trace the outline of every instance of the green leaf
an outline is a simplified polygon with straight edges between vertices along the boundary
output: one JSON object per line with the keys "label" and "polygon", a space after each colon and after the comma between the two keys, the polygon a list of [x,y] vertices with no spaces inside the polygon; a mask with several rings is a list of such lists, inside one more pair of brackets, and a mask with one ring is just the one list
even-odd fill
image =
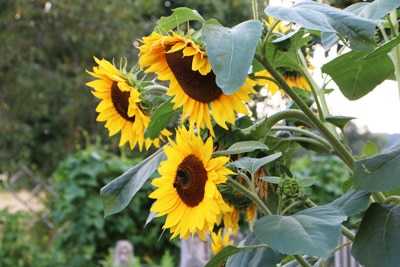
{"label": "green leaf", "polygon": [[332,205],[326,205],[307,209],[290,216],[271,215],[260,218],[254,225],[254,230],[259,240],[269,245],[274,249],[281,253],[293,255],[294,254],[303,254],[327,258],[333,252],[337,245],[341,232],[341,223],[347,218],[342,210]]}
{"label": "green leaf", "polygon": [[145,136],[154,139],[158,137],[159,137],[161,131],[167,127],[176,111],[173,108],[174,104],[169,100],[160,105],[156,110],[155,110],[150,119],[150,121],[145,133]]}
{"label": "green leaf", "polygon": [[243,141],[241,142],[237,142],[229,147],[227,150],[216,151],[215,150],[214,155],[223,155],[236,154],[240,154],[257,150],[266,150],[270,149],[264,144],[260,142],[256,141]]}
{"label": "green leaf", "polygon": [[277,252],[263,244],[259,241],[254,233],[250,233],[245,239],[244,241],[239,244],[240,248],[242,246],[246,247],[250,246],[252,249],[243,250],[235,254],[228,258],[226,265],[228,267],[245,267],[249,266],[256,267],[258,266],[263,267],[274,267],[286,257],[286,255]]}
{"label": "green leaf", "polygon": [[350,100],[355,100],[364,96],[374,89],[378,85],[388,78],[394,71],[393,64],[388,55],[382,55],[378,57],[364,57],[370,54],[365,51],[351,51],[336,58],[323,66],[321,70],[331,76],[340,89],[344,96]]}
{"label": "green leaf", "polygon": [[398,266],[400,261],[400,245],[399,241],[400,233],[400,205],[385,205],[378,203],[372,203],[364,215],[354,241],[352,248],[352,254],[357,261],[365,267],[386,266]]}
{"label": "green leaf", "polygon": [[397,36],[397,37],[388,41],[376,48],[371,51],[361,59],[365,59],[370,60],[374,59],[375,60],[383,56],[387,56],[387,55],[394,47],[400,43],[400,36]]}
{"label": "green leaf", "polygon": [[204,266],[207,267],[219,267],[221,263],[223,263],[230,256],[236,253],[243,251],[259,248],[264,248],[268,247],[266,245],[262,245],[243,247],[237,247],[231,246],[229,245],[221,250],[220,252],[210,259],[210,261]]}
{"label": "green leaf", "polygon": [[357,160],[354,164],[354,187],[357,189],[362,189],[370,191],[384,191],[396,189],[400,187],[400,180],[398,176],[400,172],[400,142],[391,148],[384,152],[368,158]]}
{"label": "green leaf", "polygon": [[127,207],[131,200],[149,178],[156,170],[165,157],[163,149],[162,147],[154,153],[135,166],[130,169],[120,176],[112,181],[102,188],[100,194],[102,199],[105,217],[122,211],[126,207]]}
{"label": "green leaf", "polygon": [[350,120],[355,119],[355,117],[343,116],[326,116],[325,119],[326,121],[331,123],[336,126],[340,128],[343,128]]}
{"label": "green leaf", "polygon": [[342,196],[327,205],[332,205],[340,208],[344,211],[347,216],[352,216],[359,213],[365,209],[369,202],[370,192],[363,190],[357,190],[351,189],[348,191]]}
{"label": "green leaf", "polygon": [[302,26],[307,29],[322,31],[322,44],[325,50],[328,50],[338,39],[337,34],[338,34],[349,39],[351,48],[357,50],[362,50],[369,49],[375,46],[374,36],[376,23],[375,21],[356,16],[355,14],[324,4],[311,1],[298,1],[289,8],[282,6],[270,6],[265,9],[265,13],[275,18],[282,20],[294,22]]}
{"label": "green leaf", "polygon": [[190,21],[194,21],[192,20],[203,22],[205,21],[201,15],[195,10],[190,9],[185,7],[178,7],[180,8],[173,9],[173,13],[169,16],[167,17],[161,17],[158,22],[158,26],[155,29],[156,32],[161,33],[166,33],[170,30],[174,29],[175,28],[181,24]]}
{"label": "green leaf", "polygon": [[281,180],[281,177],[275,176],[262,176],[264,177],[259,177],[259,179],[260,179],[267,182],[275,184],[280,184]]}
{"label": "green leaf", "polygon": [[351,100],[359,99],[374,89],[378,85],[391,76],[394,72],[394,67],[391,60],[387,54],[397,45],[400,43],[400,35],[394,39],[391,40],[369,52],[362,52],[352,51],[340,56],[326,64],[322,67],[322,71],[330,75],[342,92],[344,96]]}
{"label": "green leaf", "polygon": [[237,167],[241,169],[244,169],[248,171],[253,174],[260,168],[268,163],[269,163],[276,160],[277,159],[282,156],[282,152],[277,152],[279,153],[272,154],[261,158],[257,158],[243,157],[238,160],[233,162],[233,164]]}
{"label": "green leaf", "polygon": [[376,155],[378,152],[378,148],[376,144],[371,141],[368,140],[365,144],[363,149],[363,153],[364,157],[370,157]]}
{"label": "green leaf", "polygon": [[381,18],[400,6],[400,0],[375,0],[375,1],[368,3],[367,2],[361,3],[356,3],[352,5],[351,5],[344,10],[346,10],[355,14],[361,17],[369,19],[379,19]]}
{"label": "green leaf", "polygon": [[203,40],[206,46],[206,52],[213,70],[216,76],[216,82],[223,92],[225,94],[229,95],[241,88],[245,81],[251,65],[255,51],[256,46],[261,36],[262,24],[258,21],[254,20],[250,20],[241,23],[232,28],[228,28],[212,23],[206,22],[202,29],[202,34]]}

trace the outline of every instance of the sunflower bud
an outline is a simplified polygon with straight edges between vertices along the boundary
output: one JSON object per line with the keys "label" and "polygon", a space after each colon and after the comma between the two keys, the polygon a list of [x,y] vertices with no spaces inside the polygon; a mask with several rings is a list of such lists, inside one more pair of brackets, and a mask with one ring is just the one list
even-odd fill
{"label": "sunflower bud", "polygon": [[278,194],[282,195],[285,198],[289,199],[293,199],[301,196],[302,195],[300,183],[299,183],[298,179],[294,178],[286,177],[282,179],[281,180],[281,181],[278,188]]}

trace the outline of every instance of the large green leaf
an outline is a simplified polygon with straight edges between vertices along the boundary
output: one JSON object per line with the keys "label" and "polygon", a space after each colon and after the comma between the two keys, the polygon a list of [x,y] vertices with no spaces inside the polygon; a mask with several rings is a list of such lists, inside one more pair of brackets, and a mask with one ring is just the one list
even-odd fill
{"label": "large green leaf", "polygon": [[248,171],[253,174],[260,168],[265,165],[277,159],[282,156],[282,152],[278,152],[261,158],[257,158],[243,157],[233,162],[233,164],[237,167],[241,169],[244,169]]}
{"label": "large green leaf", "polygon": [[168,31],[173,29],[183,23],[194,20],[202,22],[204,22],[204,20],[200,14],[195,10],[190,9],[185,7],[178,7],[180,8],[173,9],[173,13],[170,16],[166,17],[161,17],[158,22],[158,26],[155,29],[156,32],[161,33],[167,33]]}
{"label": "large green leaf", "polygon": [[358,190],[350,189],[342,196],[338,198],[329,204],[340,208],[344,211],[347,216],[352,216],[359,213],[365,209],[369,202],[370,192],[363,190]]}
{"label": "large green leaf", "polygon": [[126,207],[137,192],[141,189],[144,184],[159,166],[161,161],[165,159],[163,148],[160,149],[126,172],[109,183],[101,189],[101,195],[105,217],[120,212]]}
{"label": "large green leaf", "polygon": [[162,104],[155,110],[150,119],[145,135],[148,137],[152,139],[159,137],[161,131],[167,127],[176,111],[173,108],[174,104],[173,104],[170,99]]}
{"label": "large green leaf", "polygon": [[291,216],[287,216],[273,215],[260,218],[254,225],[254,230],[259,240],[265,243],[278,252],[291,255],[296,254],[303,254],[327,258],[333,252],[337,245],[341,232],[341,224],[347,217],[340,208],[330,205],[311,208],[301,211]]}
{"label": "large green leaf", "polygon": [[394,67],[390,58],[385,54],[378,57],[371,57],[370,52],[364,51],[351,51],[336,58],[323,66],[321,70],[331,76],[340,89],[344,96],[350,100],[355,100],[360,98],[367,94],[371,91],[378,85],[388,78],[394,71]]}
{"label": "large green leaf", "polygon": [[378,47],[374,49],[361,59],[364,59],[362,60],[369,59],[367,60],[375,59],[375,60],[380,57],[385,56],[397,45],[400,43],[400,36],[397,36],[397,37],[393,39],[386,42]]}
{"label": "large green leaf", "polygon": [[344,10],[346,10],[355,14],[361,17],[369,19],[379,19],[381,18],[392,11],[400,6],[400,0],[376,0],[372,2],[362,2],[351,5]]}
{"label": "large green leaf", "polygon": [[275,251],[269,247],[257,247],[263,244],[259,241],[254,233],[250,233],[245,239],[244,241],[239,244],[239,247],[243,246],[244,247],[250,247],[254,249],[249,249],[241,251],[235,254],[228,258],[226,265],[228,267],[245,267],[249,266],[256,267],[274,267],[286,257],[286,255],[279,253]]}
{"label": "large green leaf", "polygon": [[357,189],[362,189],[370,191],[384,191],[396,189],[400,187],[400,142],[396,144],[396,145],[384,152],[374,156],[355,161],[354,166],[354,187]]}
{"label": "large green leaf", "polygon": [[229,245],[221,250],[218,254],[211,258],[209,262],[204,266],[207,267],[219,267],[226,259],[232,255],[233,255],[242,251],[251,250],[261,248],[266,248],[269,246],[263,245],[252,246],[242,247],[237,247],[231,246]]}
{"label": "large green leaf", "polygon": [[378,203],[373,203],[365,213],[354,241],[352,248],[352,254],[364,267],[389,266],[399,266],[400,260],[400,244],[399,240],[400,234],[400,205],[385,205]]}
{"label": "large green leaf", "polygon": [[270,149],[263,143],[256,141],[243,141],[241,142],[237,142],[230,146],[227,150],[216,151],[215,150],[214,155],[224,155],[237,154],[241,154],[247,152],[251,152],[257,150],[266,150]]}
{"label": "large green leaf", "polygon": [[258,21],[254,20],[250,20],[241,23],[232,28],[227,28],[217,24],[214,22],[206,22],[202,29],[202,37],[206,47],[206,51],[211,65],[216,77],[216,82],[217,84],[225,94],[229,95],[235,92],[244,84],[252,62],[256,46],[261,36],[262,24]]}
{"label": "large green leaf", "polygon": [[349,12],[323,4],[312,1],[298,1],[289,8],[282,6],[270,6],[265,9],[265,13],[278,19],[297,23],[307,29],[322,31],[322,45],[327,51],[338,39],[337,34],[338,34],[349,39],[352,49],[359,50],[372,49],[375,45],[374,36],[376,23],[372,20],[366,19]]}

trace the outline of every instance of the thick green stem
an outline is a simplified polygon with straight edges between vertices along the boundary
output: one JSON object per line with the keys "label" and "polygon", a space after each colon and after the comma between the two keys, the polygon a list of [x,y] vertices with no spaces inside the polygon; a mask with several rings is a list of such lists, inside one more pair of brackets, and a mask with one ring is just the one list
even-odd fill
{"label": "thick green stem", "polygon": [[266,129],[270,129],[278,122],[282,120],[289,119],[295,119],[303,122],[312,126],[312,127],[316,127],[315,126],[311,120],[302,112],[298,110],[292,109],[288,109],[290,110],[285,110],[275,113],[270,116],[266,118],[266,123],[265,125]]}
{"label": "thick green stem", "polygon": [[297,201],[292,203],[289,205],[278,214],[283,215],[287,213],[285,212],[287,212],[292,208],[294,207],[302,204],[306,202],[303,200],[299,201]]}
{"label": "thick green stem", "polygon": [[258,20],[258,1],[256,0],[252,0],[252,8],[253,16],[254,20]]}
{"label": "thick green stem", "polygon": [[251,191],[238,182],[234,179],[230,177],[228,177],[228,181],[232,187],[242,192],[258,206],[262,212],[266,215],[271,215],[272,213],[268,208],[258,196],[257,194]]}
{"label": "thick green stem", "polygon": [[285,81],[282,77],[273,67],[267,60],[256,54],[255,57],[274,78],[280,86],[285,92],[297,105],[305,115],[312,123],[315,127],[328,141],[334,149],[336,153],[351,170],[353,169],[354,157],[341,142],[337,138],[324,124],[313,112],[301,98],[295,92]]}
{"label": "thick green stem", "polygon": [[400,203],[400,196],[390,196],[386,198],[384,202],[384,204],[387,204],[393,202]]}
{"label": "thick green stem", "polygon": [[385,203],[387,201],[386,198],[382,192],[374,192],[373,191],[372,196],[374,200],[374,201],[382,203]]}
{"label": "thick green stem", "polygon": [[[399,96],[400,99],[400,45],[398,44],[392,49],[391,54],[391,59],[393,62],[395,70],[395,75],[397,83],[397,84]],[[392,38],[396,38],[399,34],[397,16],[397,10],[392,10],[394,11],[390,12],[389,19],[389,24],[391,27],[391,36]]]}
{"label": "thick green stem", "polygon": [[297,132],[302,135],[307,136],[313,139],[326,146],[327,148],[331,148],[330,144],[322,137],[314,133],[307,130],[292,126],[275,126],[270,129],[273,131],[279,131],[277,130],[286,131]]}
{"label": "thick green stem", "polygon": [[346,227],[342,225],[342,234],[348,238],[349,240],[354,241],[355,236],[356,235],[352,232]]}
{"label": "thick green stem", "polygon": [[293,256],[302,267],[311,267],[311,265],[300,255],[293,255]]}

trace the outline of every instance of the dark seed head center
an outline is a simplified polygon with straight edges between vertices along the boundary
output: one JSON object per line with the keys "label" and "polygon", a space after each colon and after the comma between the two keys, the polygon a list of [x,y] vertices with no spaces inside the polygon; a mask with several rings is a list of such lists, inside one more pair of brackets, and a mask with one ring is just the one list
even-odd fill
{"label": "dark seed head center", "polygon": [[217,85],[215,81],[216,75],[211,71],[206,75],[202,75],[200,72],[192,70],[192,66],[193,56],[183,56],[182,50],[171,53],[166,53],[165,56],[169,67],[173,73],[179,84],[183,90],[188,96],[197,101],[204,103],[209,103],[219,98],[222,93],[222,91]]}
{"label": "dark seed head center", "polygon": [[176,172],[175,179],[173,185],[177,192],[181,200],[187,205],[191,207],[195,207],[202,201],[204,197],[205,187],[206,182],[208,178],[207,173],[202,161],[195,155],[191,154],[191,155],[185,157],[178,167]]}
{"label": "dark seed head center", "polygon": [[134,116],[130,117],[128,115],[129,101],[130,93],[126,91],[121,91],[118,86],[118,83],[114,81],[112,84],[111,89],[111,96],[112,102],[115,108],[119,115],[125,119],[125,120],[133,122],[135,121],[135,117]]}

